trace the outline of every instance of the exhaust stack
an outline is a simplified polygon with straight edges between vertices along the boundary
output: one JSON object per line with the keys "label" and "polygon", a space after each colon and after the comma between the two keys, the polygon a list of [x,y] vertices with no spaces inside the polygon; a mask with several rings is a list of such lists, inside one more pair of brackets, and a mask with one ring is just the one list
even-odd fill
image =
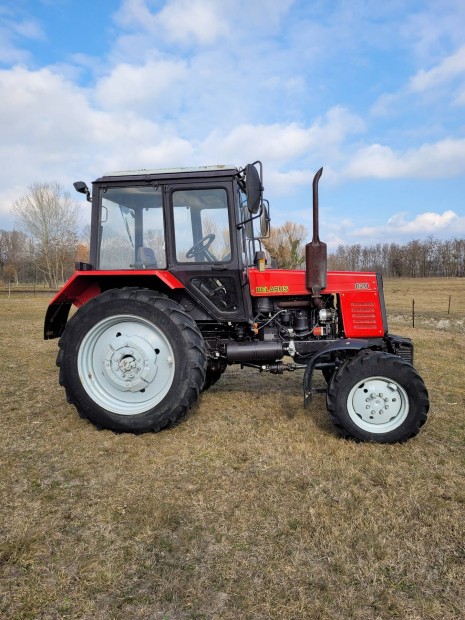
{"label": "exhaust stack", "polygon": [[311,242],[306,245],[306,286],[312,293],[313,299],[317,307],[321,307],[322,303],[321,296],[321,290],[326,288],[327,282],[327,245],[319,240],[319,210],[318,183],[324,169],[320,167],[313,180],[313,237]]}

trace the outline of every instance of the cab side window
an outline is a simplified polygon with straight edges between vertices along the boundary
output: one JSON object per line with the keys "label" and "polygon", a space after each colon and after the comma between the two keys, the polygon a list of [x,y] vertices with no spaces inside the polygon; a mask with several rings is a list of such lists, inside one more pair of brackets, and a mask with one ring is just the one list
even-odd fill
{"label": "cab side window", "polygon": [[211,189],[202,189],[177,190],[173,192],[172,197],[176,252],[176,260],[180,263],[223,263],[231,260],[231,245],[227,191],[223,188]]}

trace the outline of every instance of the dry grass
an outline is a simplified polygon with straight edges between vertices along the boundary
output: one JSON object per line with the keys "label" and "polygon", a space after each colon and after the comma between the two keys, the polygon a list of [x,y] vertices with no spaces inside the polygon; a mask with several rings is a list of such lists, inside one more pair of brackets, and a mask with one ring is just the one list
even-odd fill
{"label": "dry grass", "polygon": [[465,335],[452,329],[410,328],[401,316],[407,290],[432,309],[450,288],[461,298],[463,318],[465,282],[386,282],[387,304],[396,318],[391,331],[415,337],[417,364],[429,388],[432,404],[430,420],[418,437],[402,446],[367,445],[341,440],[332,430],[321,395],[307,413],[302,406],[302,374],[274,377],[230,368],[218,384],[202,396],[191,418],[171,431],[137,437],[96,430],[76,415],[58,384],[55,363],[56,341],[42,341],[42,325],[47,299],[34,296],[0,297],[1,370],[0,589],[0,616],[11,619],[137,619],[141,620],[228,619],[457,619],[465,617],[464,471]]}
{"label": "dry grass", "polygon": [[415,300],[415,326],[420,326],[432,329],[460,331],[465,334],[465,280],[456,278],[432,278],[428,279],[387,279],[384,284],[386,303],[391,320],[403,324],[412,325],[412,300]]}

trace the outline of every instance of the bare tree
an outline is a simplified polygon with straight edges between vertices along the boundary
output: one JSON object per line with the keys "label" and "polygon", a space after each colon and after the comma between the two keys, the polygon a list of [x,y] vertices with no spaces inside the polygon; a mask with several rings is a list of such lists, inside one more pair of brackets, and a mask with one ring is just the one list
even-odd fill
{"label": "bare tree", "polygon": [[25,233],[15,230],[12,231],[0,230],[0,273],[6,280],[13,282],[17,285],[20,281],[23,282],[29,281],[34,271],[33,260],[33,256],[31,252],[31,240]]}
{"label": "bare tree", "polygon": [[14,203],[12,211],[22,226],[32,237],[34,244],[34,251],[36,267],[50,287],[57,288],[70,275],[76,253],[78,237],[77,232],[77,207],[69,194],[63,190],[58,182],[52,183],[38,183],[31,185],[26,193]]}
{"label": "bare tree", "polygon": [[271,256],[276,259],[277,263],[280,268],[288,268],[293,269],[301,267],[305,260],[305,250],[303,242],[307,234],[306,228],[302,225],[287,221],[284,225],[272,229],[269,238],[263,240],[263,244]]}

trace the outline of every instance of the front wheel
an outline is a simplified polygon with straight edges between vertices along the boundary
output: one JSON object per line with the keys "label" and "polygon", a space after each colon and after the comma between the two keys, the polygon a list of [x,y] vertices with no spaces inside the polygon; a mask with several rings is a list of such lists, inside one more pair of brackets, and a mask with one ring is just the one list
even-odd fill
{"label": "front wheel", "polygon": [[69,322],[59,343],[60,349],[56,363],[60,368],[60,382],[65,388],[69,402],[75,405],[79,413],[99,427],[137,433],[160,430],[180,421],[197,398],[205,379],[206,357],[203,339],[195,323],[177,303],[155,292],[143,289],[130,288],[105,292],[82,306]]}
{"label": "front wheel", "polygon": [[428,393],[421,377],[411,365],[395,355],[382,352],[369,352],[365,351],[345,362],[336,372],[328,387],[327,404],[332,421],[343,435],[362,441],[372,441],[382,443],[403,442],[416,435],[426,420],[429,407]]}

